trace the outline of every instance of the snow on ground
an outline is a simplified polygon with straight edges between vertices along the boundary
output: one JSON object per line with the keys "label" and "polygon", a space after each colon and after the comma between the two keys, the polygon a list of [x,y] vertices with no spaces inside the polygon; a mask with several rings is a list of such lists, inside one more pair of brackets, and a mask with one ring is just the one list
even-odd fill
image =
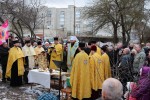
{"label": "snow on ground", "polygon": [[[4,83],[0,81],[0,100],[36,100],[38,97],[39,96],[43,94],[44,93],[50,92],[49,91],[49,89],[45,89],[44,87],[40,85],[34,84],[34,87],[33,85],[31,90],[31,84],[23,85],[19,87],[11,87],[9,86],[9,82],[5,83]],[[51,93],[54,93],[56,95],[58,94],[58,90],[52,89],[51,88]]]}

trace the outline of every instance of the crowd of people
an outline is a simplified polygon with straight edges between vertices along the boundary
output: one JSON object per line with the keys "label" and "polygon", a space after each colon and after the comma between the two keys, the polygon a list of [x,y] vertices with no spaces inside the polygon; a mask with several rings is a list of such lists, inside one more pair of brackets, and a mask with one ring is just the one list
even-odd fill
{"label": "crowd of people", "polygon": [[20,42],[16,38],[11,41],[11,48],[9,48],[7,42],[4,42],[0,47],[0,62],[2,66],[3,75],[2,80],[4,82],[10,81],[10,86],[14,87],[15,86],[19,86],[24,83],[28,83],[28,74],[29,70],[36,68],[40,68],[44,70],[48,68],[50,70],[55,69],[56,71],[57,67],[53,61],[63,61],[62,70],[70,73],[70,81],[72,92],[72,99],[77,100],[94,100],[100,97],[104,100],[122,100],[124,97],[127,100],[150,100],[150,43],[143,44],[137,44],[131,43],[128,45],[123,45],[122,43],[118,43],[115,45],[107,45],[100,46],[95,40],[87,42],[89,43],[79,41],[76,36],[71,36],[66,43],[60,42],[58,37],[54,37],[54,43],[50,43],[48,40],[43,42],[40,40],[32,42],[28,39],[25,40],[24,45],[21,46]]}

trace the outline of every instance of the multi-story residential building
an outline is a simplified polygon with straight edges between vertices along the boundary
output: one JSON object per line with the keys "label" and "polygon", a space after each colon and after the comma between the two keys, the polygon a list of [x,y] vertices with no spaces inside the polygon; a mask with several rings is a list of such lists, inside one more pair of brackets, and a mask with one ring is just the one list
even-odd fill
{"label": "multi-story residential building", "polygon": [[[84,13],[84,7],[76,7],[73,5],[69,5],[68,8],[49,8],[45,6],[40,8],[39,16],[41,16],[42,20],[41,24],[37,27],[39,29],[35,30],[35,33],[40,34],[44,34],[44,37],[47,38],[57,36],[63,37],[67,37],[69,35],[74,35],[81,36],[86,34],[86,36],[90,34],[92,37],[93,33],[93,24],[92,20],[85,18],[87,17],[83,15]],[[111,25],[106,26],[101,29],[95,34],[94,35],[102,37],[112,37],[113,35],[112,31],[113,29]],[[121,30],[119,27],[118,32],[118,36],[121,37]],[[133,35],[131,35],[131,40],[133,36],[134,38],[137,38]],[[75,9],[75,13],[74,11]]]}
{"label": "multi-story residential building", "polygon": [[[68,35],[80,35],[85,33],[89,33],[92,32],[92,23],[91,23],[85,19],[84,18],[83,11],[83,7],[76,7],[72,5],[69,5],[68,8],[55,8],[41,7],[41,10],[43,10],[39,12],[39,16],[42,16],[39,18],[42,18],[42,23],[37,27],[38,29],[36,30],[38,30],[37,33],[43,33],[44,31],[44,36],[47,37],[53,37],[53,35],[57,36],[61,36],[66,37]],[[40,31],[42,32],[38,32],[38,31],[42,30]],[[75,9],[75,14],[74,12]]]}

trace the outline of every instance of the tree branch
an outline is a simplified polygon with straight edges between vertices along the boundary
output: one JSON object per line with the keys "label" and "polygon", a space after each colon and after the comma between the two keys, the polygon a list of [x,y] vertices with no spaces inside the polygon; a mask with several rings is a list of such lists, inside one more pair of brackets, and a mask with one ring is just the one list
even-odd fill
{"label": "tree branch", "polygon": [[21,37],[20,33],[16,25],[15,24],[14,19],[15,21],[15,17],[13,17],[12,22],[13,27],[14,27],[17,32],[17,33],[19,36],[20,37]]}
{"label": "tree branch", "polygon": [[23,39],[23,31],[22,26],[19,19],[17,21],[19,27],[21,31],[21,36]]}

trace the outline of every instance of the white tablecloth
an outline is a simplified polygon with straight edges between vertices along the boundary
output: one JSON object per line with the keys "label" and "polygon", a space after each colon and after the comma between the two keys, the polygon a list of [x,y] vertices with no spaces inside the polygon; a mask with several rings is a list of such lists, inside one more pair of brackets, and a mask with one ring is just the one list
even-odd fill
{"label": "white tablecloth", "polygon": [[28,82],[31,83],[36,83],[42,85],[46,88],[50,88],[50,73],[48,72],[40,72],[36,69],[32,69],[34,70],[30,70],[28,76]]}

